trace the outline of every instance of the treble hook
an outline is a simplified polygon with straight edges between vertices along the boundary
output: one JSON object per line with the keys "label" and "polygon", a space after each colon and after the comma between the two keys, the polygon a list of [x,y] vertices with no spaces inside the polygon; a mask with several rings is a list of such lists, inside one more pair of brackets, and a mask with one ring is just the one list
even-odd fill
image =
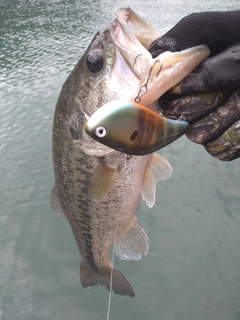
{"label": "treble hook", "polygon": [[125,165],[124,170],[126,170],[127,177],[130,178],[133,171],[132,162],[132,155],[126,154],[125,157]]}
{"label": "treble hook", "polygon": [[[145,79],[145,80],[141,86],[140,86],[138,94],[135,96],[134,100],[136,103],[140,103],[142,96],[148,91],[148,87],[147,86],[153,69],[156,64],[159,63],[159,68],[157,73],[156,76],[158,76],[161,70],[162,66],[162,61],[160,59],[156,59],[153,64],[148,74]],[[132,65],[134,65],[138,56],[142,54],[140,54],[135,57],[134,64]]]}

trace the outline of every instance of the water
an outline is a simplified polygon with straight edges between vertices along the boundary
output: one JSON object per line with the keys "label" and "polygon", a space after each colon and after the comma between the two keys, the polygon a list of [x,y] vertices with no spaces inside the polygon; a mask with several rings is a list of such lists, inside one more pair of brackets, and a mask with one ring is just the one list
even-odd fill
{"label": "water", "polygon": [[[64,0],[46,1],[7,1],[0,1],[0,88],[1,92],[0,109],[0,158],[1,170],[0,197],[0,320],[106,319],[108,292],[102,287],[96,287],[86,290],[81,287],[79,279],[79,269],[80,257],[69,225],[65,219],[54,214],[50,209],[49,197],[53,184],[53,174],[51,154],[51,141],[52,119],[57,98],[63,83],[97,30],[107,25],[113,18],[117,9],[129,5],[157,29],[165,32],[187,14],[198,11],[240,9],[238,0],[227,1],[223,0],[195,1],[170,0],[160,1],[119,1],[113,5],[111,0],[71,1]],[[194,145],[184,137],[162,150],[161,154],[169,160],[174,169],[173,178],[158,184],[156,205],[150,211],[144,203],[137,214],[149,237],[150,250],[148,256],[137,262],[122,261],[116,258],[115,263],[132,285],[136,293],[135,299],[113,295],[110,319],[169,320],[240,320],[240,203],[239,160],[229,163],[222,163],[209,156],[201,146]]]}

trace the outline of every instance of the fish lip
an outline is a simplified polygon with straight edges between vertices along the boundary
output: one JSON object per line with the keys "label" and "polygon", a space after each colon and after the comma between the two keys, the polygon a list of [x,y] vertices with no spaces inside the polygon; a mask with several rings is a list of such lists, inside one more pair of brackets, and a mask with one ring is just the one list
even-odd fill
{"label": "fish lip", "polygon": [[[146,48],[145,35],[149,36],[150,29],[154,35],[148,45],[161,36],[156,31],[134,12],[129,8],[122,8],[117,12],[117,16],[109,28],[110,34],[114,44],[117,56],[118,52],[122,59],[116,66],[118,69],[118,77],[122,75],[122,86],[127,85],[133,89],[137,88],[139,89],[148,77],[148,84],[146,93],[141,97],[141,104],[147,106],[154,102],[165,92],[179,82],[185,77],[201,62],[208,57],[209,53],[208,47],[203,45],[178,52],[173,52],[167,51],[154,58]],[[128,99],[133,100],[138,93],[137,91],[133,97],[130,92]],[[139,27],[143,25],[143,31],[138,32]],[[126,71],[127,67],[132,73]],[[114,66],[110,73],[113,74]],[[116,57],[116,62],[119,57]]]}
{"label": "fish lip", "polygon": [[135,12],[129,7],[125,8],[122,8],[117,11],[117,19],[122,26],[123,27],[139,41],[144,48],[148,50],[148,49],[153,41],[154,41],[162,35],[157,31],[143,19]]}
{"label": "fish lip", "polygon": [[[109,73],[110,79],[110,83],[109,87],[116,92],[121,91],[126,100],[133,100],[138,93],[139,88],[146,78],[152,65],[152,56],[143,45],[145,37],[142,42],[142,29],[147,36],[154,34],[156,38],[159,34],[133,11],[129,8],[123,8],[118,11],[115,19],[109,26],[109,31],[115,51],[113,65],[112,65]],[[152,38],[149,42],[153,42]]]}
{"label": "fish lip", "polygon": [[[110,26],[109,29],[110,34],[116,48],[124,59],[127,65],[138,79],[144,80],[149,70],[152,59],[151,55],[144,46],[140,38],[141,30],[147,30],[148,27],[152,31],[156,31],[150,26],[133,11],[129,8],[123,8],[118,10],[116,18]],[[136,57],[140,57],[138,63],[136,63]],[[139,34],[138,39],[135,35]]]}

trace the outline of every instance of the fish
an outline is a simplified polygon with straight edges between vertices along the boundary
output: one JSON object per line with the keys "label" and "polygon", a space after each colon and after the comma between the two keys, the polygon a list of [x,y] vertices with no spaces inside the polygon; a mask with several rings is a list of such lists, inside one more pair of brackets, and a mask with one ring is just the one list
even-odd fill
{"label": "fish", "polygon": [[141,100],[147,107],[157,112],[158,107],[156,101],[160,94],[154,91],[163,92],[178,82],[208,55],[209,49],[205,46],[196,47],[183,52],[162,54],[158,59],[153,59],[147,49],[152,41],[159,37],[159,33],[150,26],[139,16],[129,8],[122,8],[117,12],[116,17],[108,26],[98,31],[82,56],[64,83],[56,104],[53,122],[52,141],[52,151],[55,182],[51,195],[51,208],[59,214],[66,217],[70,225],[81,256],[80,271],[80,280],[83,288],[99,285],[105,286],[111,293],[133,297],[135,293],[131,285],[121,272],[113,264],[110,258],[112,245],[116,255],[125,260],[138,260],[148,253],[148,237],[138,219],[136,215],[142,197],[150,208],[154,205],[156,194],[156,182],[166,179],[172,175],[172,167],[166,159],[155,153],[149,155],[129,157],[94,140],[85,131],[85,124],[88,118],[101,106],[112,100],[124,99],[132,101],[135,95],[141,96],[140,87],[145,84],[148,78],[148,90],[142,95]]}
{"label": "fish", "polygon": [[121,100],[115,100],[107,103],[99,108],[88,120],[85,126],[86,133],[95,140],[111,148],[130,155],[146,155],[162,148],[175,140],[184,134],[189,127],[188,122],[183,120],[171,120],[138,103]]}

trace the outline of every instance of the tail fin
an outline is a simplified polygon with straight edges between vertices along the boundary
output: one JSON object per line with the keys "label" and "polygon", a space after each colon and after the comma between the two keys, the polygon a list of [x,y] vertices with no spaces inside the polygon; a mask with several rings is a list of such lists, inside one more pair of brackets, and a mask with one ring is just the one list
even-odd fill
{"label": "tail fin", "polygon": [[[80,275],[81,283],[84,288],[90,287],[96,285],[103,285],[109,290],[110,290],[111,268],[103,270],[100,269],[96,270],[85,267],[83,263],[81,263],[80,268]],[[131,286],[119,270],[113,267],[112,288],[113,292],[116,294],[123,295],[127,295],[131,297],[132,297],[136,296]]]}

